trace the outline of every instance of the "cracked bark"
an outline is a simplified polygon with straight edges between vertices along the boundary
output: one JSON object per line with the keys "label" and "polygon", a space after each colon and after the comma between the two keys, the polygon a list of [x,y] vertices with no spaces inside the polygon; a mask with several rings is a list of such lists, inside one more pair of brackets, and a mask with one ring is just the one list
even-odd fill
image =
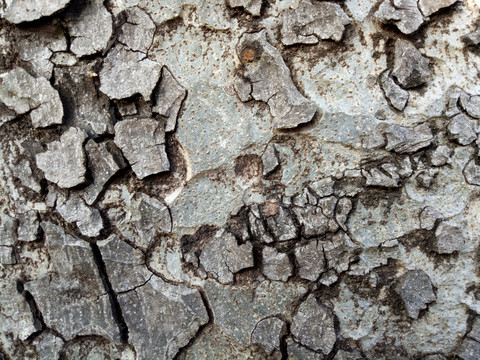
{"label": "cracked bark", "polygon": [[123,316],[122,310],[119,303],[117,298],[117,294],[115,293],[109,280],[105,265],[103,261],[101,253],[96,243],[92,242],[90,245],[92,250],[92,254],[100,276],[102,283],[109,298],[114,319],[116,321],[120,334],[121,341],[124,343],[128,343],[129,333],[128,328]]}

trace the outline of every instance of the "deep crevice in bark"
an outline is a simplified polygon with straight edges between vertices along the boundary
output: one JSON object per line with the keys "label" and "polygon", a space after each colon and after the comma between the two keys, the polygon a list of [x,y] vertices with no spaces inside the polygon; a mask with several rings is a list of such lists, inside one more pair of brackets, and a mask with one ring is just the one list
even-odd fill
{"label": "deep crevice in bark", "polygon": [[95,242],[90,244],[92,251],[94,261],[97,266],[101,280],[108,295],[111,304],[112,312],[115,321],[119,329],[121,341],[124,343],[128,343],[129,337],[129,332],[128,327],[123,316],[122,310],[118,300],[117,295],[113,289],[107,274],[106,267],[104,262],[99,248]]}

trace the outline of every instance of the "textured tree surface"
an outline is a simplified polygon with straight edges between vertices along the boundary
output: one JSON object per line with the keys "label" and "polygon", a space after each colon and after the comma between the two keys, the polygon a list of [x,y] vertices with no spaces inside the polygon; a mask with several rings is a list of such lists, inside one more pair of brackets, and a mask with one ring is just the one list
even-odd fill
{"label": "textured tree surface", "polygon": [[2,0],[0,10],[0,359],[191,359],[430,359],[480,359],[480,7],[478,0],[54,0]]}

